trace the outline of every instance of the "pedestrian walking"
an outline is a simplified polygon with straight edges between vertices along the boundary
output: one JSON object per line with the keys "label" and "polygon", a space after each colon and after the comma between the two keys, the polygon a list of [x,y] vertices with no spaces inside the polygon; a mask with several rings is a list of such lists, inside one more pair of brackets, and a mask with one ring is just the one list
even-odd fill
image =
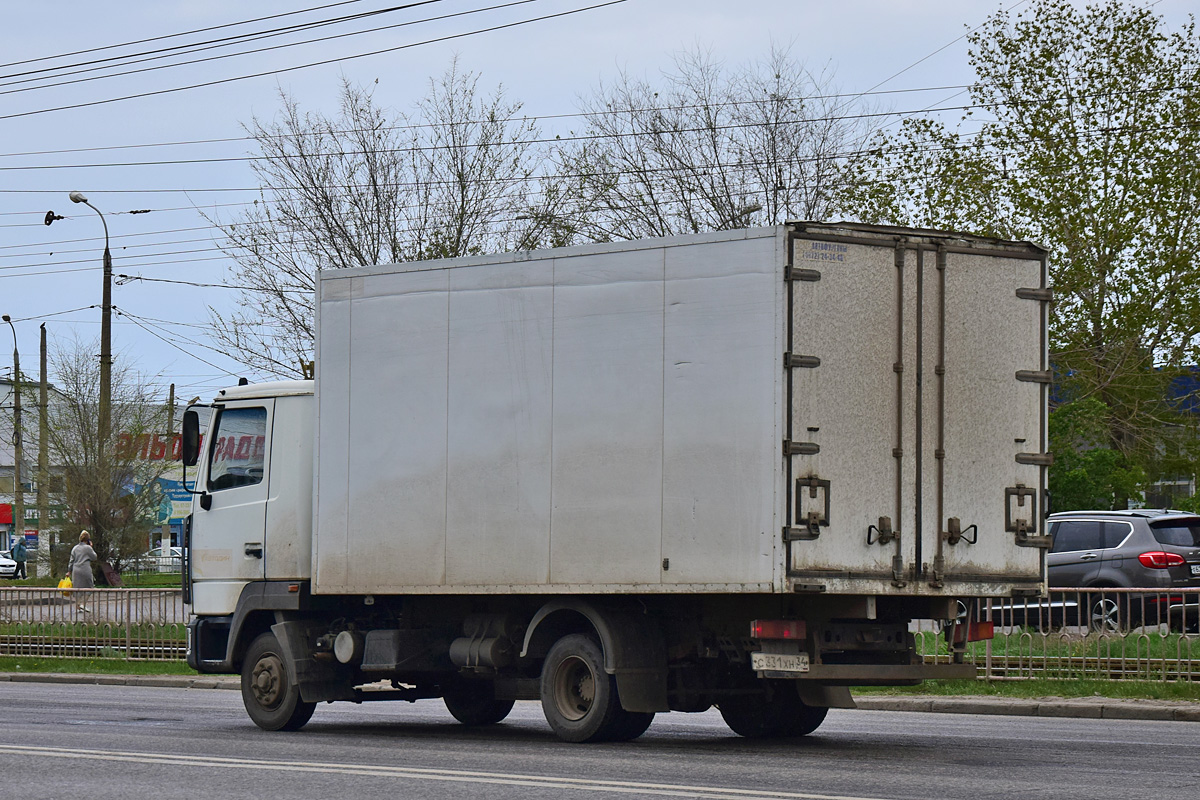
{"label": "pedestrian walking", "polygon": [[[94,588],[94,581],[92,569],[92,564],[97,561],[98,557],[91,544],[90,534],[85,530],[80,533],[79,544],[73,547],[70,553],[68,565],[68,573],[71,578],[73,588],[84,589]],[[86,595],[80,595],[77,604],[77,609],[86,612],[90,611],[86,606]]]}
{"label": "pedestrian walking", "polygon": [[14,580],[27,578],[26,564],[27,558],[27,549],[24,535],[19,535],[11,550],[11,557],[16,563],[16,569],[13,576]]}

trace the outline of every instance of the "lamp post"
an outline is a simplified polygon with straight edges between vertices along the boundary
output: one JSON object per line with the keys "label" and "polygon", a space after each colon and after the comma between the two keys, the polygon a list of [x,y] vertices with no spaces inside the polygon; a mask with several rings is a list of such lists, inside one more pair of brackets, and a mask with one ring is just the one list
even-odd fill
{"label": "lamp post", "polygon": [[5,314],[0,317],[12,330],[14,346],[13,356],[14,368],[14,452],[15,456],[14,475],[15,484],[14,488],[13,521],[14,530],[23,538],[25,534],[25,522],[23,489],[21,468],[23,456],[23,448],[21,396],[19,353],[15,328],[9,315]]}
{"label": "lamp post", "polygon": [[111,301],[112,263],[109,242],[109,234],[104,215],[90,203],[84,194],[76,191],[69,194],[70,200],[75,203],[83,203],[100,215],[105,235],[105,247],[103,257],[103,281],[100,367],[100,388],[98,430],[98,437],[102,452],[106,452],[110,433],[111,401]]}
{"label": "lamp post", "polygon": [[741,227],[743,218],[748,223],[748,217],[754,213],[762,210],[761,204],[754,202],[733,211],[729,221],[730,225],[734,227]]}

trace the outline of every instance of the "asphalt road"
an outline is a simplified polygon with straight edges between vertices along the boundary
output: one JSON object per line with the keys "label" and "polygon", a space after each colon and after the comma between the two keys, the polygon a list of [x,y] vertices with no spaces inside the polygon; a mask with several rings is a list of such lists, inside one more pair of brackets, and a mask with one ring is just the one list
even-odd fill
{"label": "asphalt road", "polygon": [[818,732],[804,739],[763,743],[740,739],[728,731],[717,713],[660,715],[644,737],[625,744],[571,745],[555,740],[535,703],[519,703],[507,722],[487,729],[469,729],[455,723],[439,702],[321,705],[309,726],[297,733],[264,733],[246,718],[237,692],[218,690],[0,683],[0,798],[67,798],[324,798],[364,800],[407,798],[662,798],[971,798],[1189,798],[1200,794],[1200,725],[1186,722],[1026,718],[868,711],[833,711]]}

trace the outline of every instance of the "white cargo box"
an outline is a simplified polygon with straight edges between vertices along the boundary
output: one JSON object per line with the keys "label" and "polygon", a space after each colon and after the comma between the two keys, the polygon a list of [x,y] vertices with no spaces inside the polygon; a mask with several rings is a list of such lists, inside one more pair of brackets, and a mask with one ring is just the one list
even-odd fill
{"label": "white cargo box", "polygon": [[1001,595],[1042,585],[1047,383],[1045,253],[1037,246],[925,231],[844,225],[795,224],[694,236],[323,272],[318,283],[317,440],[313,593],[690,593],[819,591],[843,594]]}

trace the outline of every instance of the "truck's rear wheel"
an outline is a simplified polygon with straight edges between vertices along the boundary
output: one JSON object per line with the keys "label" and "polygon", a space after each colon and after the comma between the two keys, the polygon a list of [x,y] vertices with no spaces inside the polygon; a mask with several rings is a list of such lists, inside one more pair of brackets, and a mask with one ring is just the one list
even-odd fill
{"label": "truck's rear wheel", "polygon": [[722,699],[718,704],[721,715],[728,726],[738,735],[748,738],[771,738],[804,736],[815,730],[824,720],[828,712],[827,708],[806,705],[800,698],[793,681],[781,680],[766,681],[767,691],[761,694],[737,695]]}
{"label": "truck's rear wheel", "polygon": [[572,634],[560,639],[551,649],[543,665],[541,681],[541,701],[547,721],[560,739],[570,742],[590,742],[634,739],[646,730],[654,714],[634,714],[621,708],[615,678],[604,671],[602,649],[592,638],[579,634]]}
{"label": "truck's rear wheel", "polygon": [[494,687],[492,682],[456,680],[443,687],[443,700],[450,713],[461,723],[468,726],[484,726],[498,723],[507,717],[514,705],[514,700],[499,700],[494,697]]}
{"label": "truck's rear wheel", "polygon": [[243,661],[241,677],[241,692],[244,705],[251,719],[263,730],[298,730],[312,717],[316,704],[302,701],[297,687],[292,683],[277,639],[273,633],[268,632],[260,635],[252,642]]}

